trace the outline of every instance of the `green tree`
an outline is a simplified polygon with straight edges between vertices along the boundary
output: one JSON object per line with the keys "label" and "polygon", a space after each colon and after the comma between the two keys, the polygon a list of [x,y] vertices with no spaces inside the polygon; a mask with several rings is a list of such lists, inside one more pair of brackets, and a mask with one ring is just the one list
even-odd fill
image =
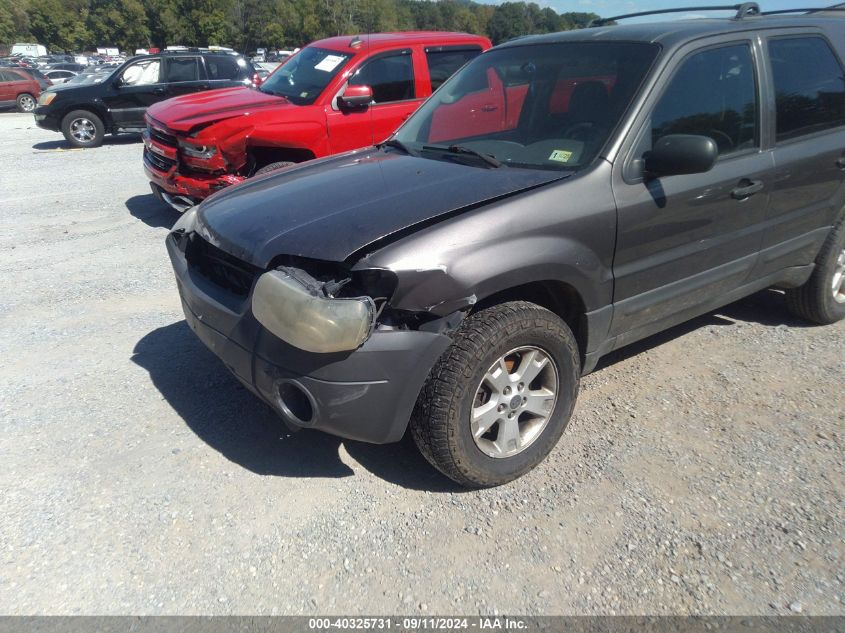
{"label": "green tree", "polygon": [[0,43],[33,38],[53,50],[77,50],[106,45],[115,45],[130,51],[137,47],[177,45],[227,45],[248,53],[259,47],[297,47],[328,36],[396,30],[425,30],[462,31],[487,35],[496,43],[521,35],[584,27],[596,15],[588,13],[559,13],[532,3],[509,1],[498,6],[465,0],[0,0]]}

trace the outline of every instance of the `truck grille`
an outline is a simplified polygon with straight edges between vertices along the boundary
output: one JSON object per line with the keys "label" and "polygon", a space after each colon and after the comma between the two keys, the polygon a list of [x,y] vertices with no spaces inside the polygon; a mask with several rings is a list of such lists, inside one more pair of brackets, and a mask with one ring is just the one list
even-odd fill
{"label": "truck grille", "polygon": [[194,234],[186,248],[186,258],[191,268],[213,283],[241,297],[246,297],[251,290],[254,282],[259,275],[263,271],[259,268],[236,258],[216,247]]}
{"label": "truck grille", "polygon": [[148,125],[148,133],[151,139],[163,145],[169,146],[174,148],[178,147],[178,142],[176,137],[150,125]]}
{"label": "truck grille", "polygon": [[168,172],[176,165],[176,161],[159,155],[146,148],[145,147],[143,156],[145,161],[149,166],[158,171]]}

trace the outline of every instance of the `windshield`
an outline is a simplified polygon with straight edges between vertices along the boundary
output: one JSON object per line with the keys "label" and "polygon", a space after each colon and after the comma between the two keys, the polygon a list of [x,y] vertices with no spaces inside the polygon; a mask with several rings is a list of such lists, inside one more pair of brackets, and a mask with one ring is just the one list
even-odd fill
{"label": "windshield", "polygon": [[283,63],[259,88],[262,92],[285,97],[297,105],[309,105],[315,101],[331,81],[343,68],[352,56],[335,51],[313,47],[306,47]]}
{"label": "windshield", "polygon": [[410,151],[427,158],[467,161],[479,153],[492,157],[505,166],[538,169],[574,170],[587,165],[596,157],[630,103],[659,49],[651,44],[621,42],[563,42],[505,47],[484,53],[469,63],[442,86],[409,120],[393,138]]}

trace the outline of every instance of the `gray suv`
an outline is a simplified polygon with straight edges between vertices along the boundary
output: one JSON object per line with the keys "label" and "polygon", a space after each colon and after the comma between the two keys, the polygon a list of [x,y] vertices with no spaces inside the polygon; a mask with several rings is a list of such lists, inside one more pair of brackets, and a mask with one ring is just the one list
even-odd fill
{"label": "gray suv", "polygon": [[845,21],[837,10],[790,15],[765,15],[748,3],[731,19],[704,19],[632,25],[600,24],[584,30],[517,39],[479,55],[448,80],[392,137],[380,145],[300,165],[224,190],[183,215],[166,238],[188,324],[246,386],[291,424],[375,443],[397,442],[408,429],[431,464],[465,486],[492,486],[512,480],[540,463],[559,440],[572,414],[581,378],[608,352],[768,287],[784,288],[787,308],[809,321],[827,325],[845,317]]}

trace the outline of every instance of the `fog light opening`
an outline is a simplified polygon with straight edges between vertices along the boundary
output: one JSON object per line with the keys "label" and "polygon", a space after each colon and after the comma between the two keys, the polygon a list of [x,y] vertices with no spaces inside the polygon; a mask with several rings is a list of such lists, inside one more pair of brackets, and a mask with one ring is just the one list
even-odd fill
{"label": "fog light opening", "polygon": [[281,406],[285,415],[289,416],[294,422],[301,424],[306,425],[312,422],[314,417],[314,407],[310,395],[302,388],[298,385],[290,382],[285,382],[280,384],[278,389]]}

